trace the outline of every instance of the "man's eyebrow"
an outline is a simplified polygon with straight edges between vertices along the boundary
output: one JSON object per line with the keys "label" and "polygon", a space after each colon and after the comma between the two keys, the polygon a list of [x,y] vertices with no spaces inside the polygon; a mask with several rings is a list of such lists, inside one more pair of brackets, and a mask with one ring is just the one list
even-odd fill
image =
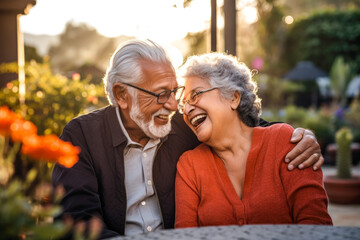
{"label": "man's eyebrow", "polygon": [[170,90],[174,90],[172,89],[183,87],[181,85],[177,85],[175,88],[171,89],[166,86],[162,86],[157,88],[152,91],[155,92],[159,92],[159,93],[163,91]]}

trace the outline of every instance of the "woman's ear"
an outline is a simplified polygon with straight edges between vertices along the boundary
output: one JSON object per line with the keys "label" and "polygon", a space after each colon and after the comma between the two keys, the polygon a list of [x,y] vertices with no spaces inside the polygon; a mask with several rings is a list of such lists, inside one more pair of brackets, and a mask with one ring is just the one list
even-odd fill
{"label": "woman's ear", "polygon": [[114,97],[116,100],[116,101],[122,110],[128,108],[131,98],[126,88],[123,84],[117,83],[116,82],[113,86],[113,89],[112,89]]}
{"label": "woman's ear", "polygon": [[241,100],[241,96],[240,92],[236,91],[233,96],[232,100],[231,101],[231,106],[232,110],[236,110]]}

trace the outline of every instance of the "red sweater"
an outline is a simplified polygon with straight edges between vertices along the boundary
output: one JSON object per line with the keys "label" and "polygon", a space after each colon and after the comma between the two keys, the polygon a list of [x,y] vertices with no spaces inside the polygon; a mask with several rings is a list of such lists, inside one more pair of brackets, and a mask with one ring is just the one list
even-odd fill
{"label": "red sweater", "polygon": [[323,187],[322,170],[314,171],[310,168],[299,170],[288,171],[284,159],[286,155],[295,145],[289,142],[294,128],[286,124],[276,124],[269,127],[254,127],[251,149],[247,159],[242,199],[238,197],[228,176],[223,161],[204,143],[193,150],[185,152],[180,158],[177,167],[176,185],[175,189],[176,205],[176,212],[175,227],[188,227],[218,225],[269,224],[286,224],[290,223],[313,224],[332,224],[332,220],[327,211],[328,198]]}

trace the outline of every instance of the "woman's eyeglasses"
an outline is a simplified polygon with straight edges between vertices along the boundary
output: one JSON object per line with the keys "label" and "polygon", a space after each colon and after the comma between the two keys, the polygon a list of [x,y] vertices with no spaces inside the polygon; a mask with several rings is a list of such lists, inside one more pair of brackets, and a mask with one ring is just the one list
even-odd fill
{"label": "woman's eyeglasses", "polygon": [[178,108],[180,113],[183,114],[185,109],[185,105],[187,104],[194,105],[199,101],[199,96],[200,98],[201,94],[211,91],[218,88],[215,87],[213,88],[212,88],[200,91],[195,92],[191,94],[189,99],[185,99],[185,98],[178,104]]}

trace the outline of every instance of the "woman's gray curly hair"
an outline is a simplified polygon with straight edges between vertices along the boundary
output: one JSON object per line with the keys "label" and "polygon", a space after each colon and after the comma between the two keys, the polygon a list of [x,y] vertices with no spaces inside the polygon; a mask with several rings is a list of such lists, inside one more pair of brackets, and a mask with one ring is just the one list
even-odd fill
{"label": "woman's gray curly hair", "polygon": [[[142,70],[140,64],[140,60],[149,60],[153,62],[164,63],[170,64],[172,67],[171,61],[163,47],[150,40],[129,40],[120,45],[111,57],[109,66],[103,79],[105,87],[105,92],[107,96],[109,103],[113,106],[117,106],[116,98],[114,98],[112,89],[114,84],[119,82],[124,83],[129,83],[133,84],[142,82],[143,78]],[[134,98],[136,95],[136,90],[129,88],[130,93]]]}
{"label": "woman's gray curly hair", "polygon": [[189,57],[185,64],[179,69],[179,76],[183,78],[196,77],[208,80],[211,86],[219,89],[221,96],[227,99],[232,99],[234,93],[237,91],[241,94],[241,100],[237,110],[240,118],[247,126],[254,127],[259,124],[259,117],[261,113],[261,100],[257,95],[257,84],[253,81],[251,72],[247,66],[243,63],[238,62],[237,58],[223,53],[210,53],[197,56]]}

